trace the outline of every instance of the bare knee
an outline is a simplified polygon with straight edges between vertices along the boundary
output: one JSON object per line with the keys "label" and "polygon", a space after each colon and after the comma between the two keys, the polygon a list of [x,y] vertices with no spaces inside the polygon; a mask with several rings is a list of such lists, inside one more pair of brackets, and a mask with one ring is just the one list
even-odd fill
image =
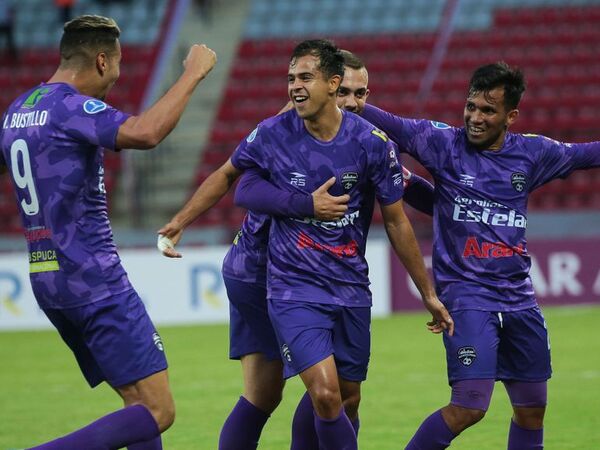
{"label": "bare knee", "polygon": [[531,430],[538,430],[543,428],[543,424],[545,412],[545,407],[513,407],[514,413],[513,419],[516,424],[523,428]]}
{"label": "bare knee", "polygon": [[162,402],[161,404],[149,407],[150,411],[155,419],[157,423],[159,429],[161,433],[168,429],[174,423],[175,417],[175,405],[172,398],[167,402]]}
{"label": "bare knee", "polygon": [[332,419],[338,416],[342,407],[342,402],[339,390],[330,388],[329,386],[321,386],[317,387],[314,387],[309,391],[314,408],[318,416],[325,419]]}
{"label": "bare knee", "polygon": [[253,354],[242,357],[242,365],[244,377],[244,397],[255,406],[269,415],[275,410],[282,400],[282,393],[285,383],[283,376],[283,367],[281,361],[268,361],[263,354]]}
{"label": "bare knee", "polygon": [[[175,406],[173,398],[169,388],[168,383],[160,382],[160,378],[149,377],[149,378],[124,387],[116,388],[123,399],[126,406],[141,405],[145,406],[154,418],[161,433],[169,428],[173,423],[175,419]],[[158,384],[155,380],[159,380]]]}
{"label": "bare knee", "polygon": [[482,410],[466,408],[450,404],[443,408],[442,409],[442,415],[446,423],[452,432],[458,434],[467,428],[482,420],[486,412]]}
{"label": "bare knee", "polygon": [[351,420],[355,420],[358,416],[358,411],[361,399],[360,391],[354,392],[348,396],[343,399],[343,403],[346,414]]}
{"label": "bare knee", "polygon": [[268,414],[272,414],[281,402],[282,400],[283,383],[279,385],[267,386],[248,390],[244,393],[244,397],[257,408]]}

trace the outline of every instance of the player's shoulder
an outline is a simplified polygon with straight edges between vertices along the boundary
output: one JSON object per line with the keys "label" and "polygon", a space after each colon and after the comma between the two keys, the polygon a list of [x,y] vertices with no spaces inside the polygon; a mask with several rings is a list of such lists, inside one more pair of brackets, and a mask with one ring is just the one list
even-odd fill
{"label": "player's shoulder", "polygon": [[546,136],[532,133],[525,133],[521,134],[511,133],[510,136],[514,141],[516,145],[525,148],[528,153],[542,152],[548,149],[572,145],[570,144],[566,144]]}
{"label": "player's shoulder", "polygon": [[346,124],[345,125],[346,130],[354,135],[356,139],[371,145],[385,145],[391,140],[386,133],[365,119],[356,114],[349,112],[344,112]]}
{"label": "player's shoulder", "polygon": [[247,137],[246,140],[249,143],[259,140],[269,139],[269,137],[274,136],[288,135],[298,131],[302,127],[298,127],[301,122],[294,109],[281,114],[269,117],[260,122]]}

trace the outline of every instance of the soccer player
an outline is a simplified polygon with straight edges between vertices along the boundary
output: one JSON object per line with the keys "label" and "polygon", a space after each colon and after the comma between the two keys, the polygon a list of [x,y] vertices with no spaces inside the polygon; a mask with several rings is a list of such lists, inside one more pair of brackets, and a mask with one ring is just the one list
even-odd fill
{"label": "soccer player", "polygon": [[[280,347],[286,378],[299,374],[307,388],[315,410],[315,427],[322,449],[357,448],[356,435],[342,405],[342,396],[359,401],[361,380],[365,380],[370,349],[370,296],[364,250],[376,196],[381,204],[386,229],[392,245],[420,290],[425,304],[433,314],[436,329],[452,328],[451,318],[433,293],[409,222],[404,213],[402,203],[402,171],[397,159],[395,145],[383,134],[361,118],[337,109],[336,96],[343,74],[343,57],[331,43],[320,39],[300,43],[293,52],[288,73],[288,93],[296,109],[262,122],[236,150],[231,160],[233,165],[240,170],[256,168],[268,174],[271,182],[280,188],[295,192],[308,192],[335,174],[337,182],[330,190],[350,195],[348,211],[342,219],[325,222],[317,220],[273,217],[269,238],[268,285],[269,313]],[[358,404],[352,406],[348,400],[346,408],[357,409]]]}
{"label": "soccer player", "polygon": [[545,321],[538,306],[529,274],[530,258],[526,248],[527,202],[530,192],[553,179],[565,177],[574,170],[600,166],[600,143],[569,144],[532,134],[514,134],[507,131],[519,116],[518,104],[525,89],[524,77],[521,71],[500,62],[477,68],[471,78],[464,111],[464,128],[455,128],[439,122],[404,119],[367,105],[362,116],[379,127],[432,173],[436,187],[434,225],[433,269],[439,296],[455,320],[455,336],[444,334],[449,382],[452,392],[449,404],[434,413],[424,421],[406,448],[410,450],[433,450],[447,448],[457,435],[483,418],[488,408],[495,380],[503,381],[513,407],[508,442],[508,450],[543,449],[543,422],[547,399],[547,381],[551,375],[550,352]]}
{"label": "soccer player", "polygon": [[[284,384],[282,364],[276,339],[267,312],[266,287],[266,268],[268,233],[271,220],[269,216],[254,213],[251,206],[240,230],[223,263],[223,277],[230,301],[230,358],[241,360],[244,383],[244,391],[222,428],[219,444],[220,449],[237,449],[256,448],[262,429],[270,415],[280,403]],[[266,213],[298,218],[313,217],[323,220],[332,220],[342,217],[347,208],[348,195],[332,196],[326,192],[332,184],[331,178],[311,194],[295,193],[278,189],[253,171],[246,171],[236,190],[236,203],[256,202],[256,207]],[[180,240],[183,230],[200,215],[214,205],[227,191],[240,174],[229,161],[207,178],[187,204],[158,232],[176,243]],[[368,77],[364,64],[349,52],[341,51],[344,58],[344,75],[336,100],[339,107],[359,113],[368,95]],[[313,421],[313,410],[310,398],[307,394],[301,402],[293,424],[292,447],[305,450],[318,449]],[[414,208],[430,214],[433,188],[427,181],[404,168],[404,199]],[[265,189],[267,195],[251,196],[251,187],[258,183],[258,191]],[[164,250],[165,256],[174,257],[182,256],[173,248]],[[351,422],[358,432],[358,416]]]}
{"label": "soccer player", "polygon": [[126,148],[149,149],[159,143],[174,128],[195,88],[217,62],[214,52],[203,45],[192,45],[184,63],[185,69],[180,78],[156,104],[138,116],[130,116],[109,106],[104,99],[119,76],[121,53],[119,41],[120,30],[113,19],[88,15],[79,17],[65,24],[60,46],[61,62],[52,78],[21,95],[10,105],[1,122],[0,147],[0,167],[6,166],[12,178],[28,245],[31,285],[38,304],[72,350],[86,380],[93,387],[106,380],[122,397],[126,406],[73,433],[37,447],[46,450],[117,449],[154,450],[162,448],[160,433],[168,428],[174,421],[174,405],[168,382],[167,365],[162,342],[120,262],[113,240],[107,212],[103,162],[103,148],[116,150]]}

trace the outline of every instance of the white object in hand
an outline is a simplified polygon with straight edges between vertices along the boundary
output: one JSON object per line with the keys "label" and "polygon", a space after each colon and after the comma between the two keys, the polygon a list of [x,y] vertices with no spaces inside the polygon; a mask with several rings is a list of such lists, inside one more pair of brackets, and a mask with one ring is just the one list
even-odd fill
{"label": "white object in hand", "polygon": [[164,252],[168,249],[173,249],[174,247],[174,243],[167,237],[163,235],[159,234],[158,237],[157,243],[157,247],[159,251]]}

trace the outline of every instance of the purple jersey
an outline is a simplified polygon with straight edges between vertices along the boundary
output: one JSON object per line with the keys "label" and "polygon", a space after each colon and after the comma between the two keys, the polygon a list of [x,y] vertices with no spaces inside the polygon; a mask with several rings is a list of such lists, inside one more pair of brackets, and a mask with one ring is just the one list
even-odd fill
{"label": "purple jersey", "polygon": [[325,222],[310,218],[300,219],[273,217],[269,238],[268,286],[268,298],[353,306],[371,306],[367,263],[364,255],[367,236],[376,197],[381,204],[388,205],[401,199],[403,191],[401,166],[398,161],[395,144],[369,123],[352,114],[344,113],[340,129],[335,138],[328,142],[321,142],[308,133],[301,118],[293,110],[284,114],[265,120],[238,147],[232,157],[232,163],[240,170],[257,168],[270,174],[270,180],[277,188],[308,194],[312,192],[332,176],[336,176],[336,184],[329,190],[332,195],[350,194],[348,214],[338,220]]}
{"label": "purple jersey", "polygon": [[103,148],[115,149],[118,127],[129,117],[99,100],[78,93],[72,86],[61,83],[39,85],[17,98],[9,107],[3,118],[0,142],[1,153],[12,177],[28,246],[32,289],[41,308],[69,308],[95,302],[116,294],[132,289],[116,251],[108,218],[104,183]]}
{"label": "purple jersey", "polygon": [[267,248],[271,219],[268,215],[253,213],[252,211],[248,211],[244,219],[241,230],[237,234],[229,250],[224,259],[222,269],[223,276],[248,283],[258,283],[262,285],[266,285]]}
{"label": "purple jersey", "polygon": [[600,165],[600,143],[576,144],[564,144],[542,136],[507,133],[503,147],[499,151],[478,150],[469,144],[464,128],[456,128],[434,121],[404,119],[367,105],[363,117],[388,133],[398,144],[399,148],[415,157],[435,178],[435,187],[433,269],[438,295],[449,310],[477,309],[491,311],[509,311],[526,309],[535,306],[536,302],[529,273],[531,262],[526,246],[527,203],[529,192],[553,179],[565,177],[574,169],[588,168]]}

